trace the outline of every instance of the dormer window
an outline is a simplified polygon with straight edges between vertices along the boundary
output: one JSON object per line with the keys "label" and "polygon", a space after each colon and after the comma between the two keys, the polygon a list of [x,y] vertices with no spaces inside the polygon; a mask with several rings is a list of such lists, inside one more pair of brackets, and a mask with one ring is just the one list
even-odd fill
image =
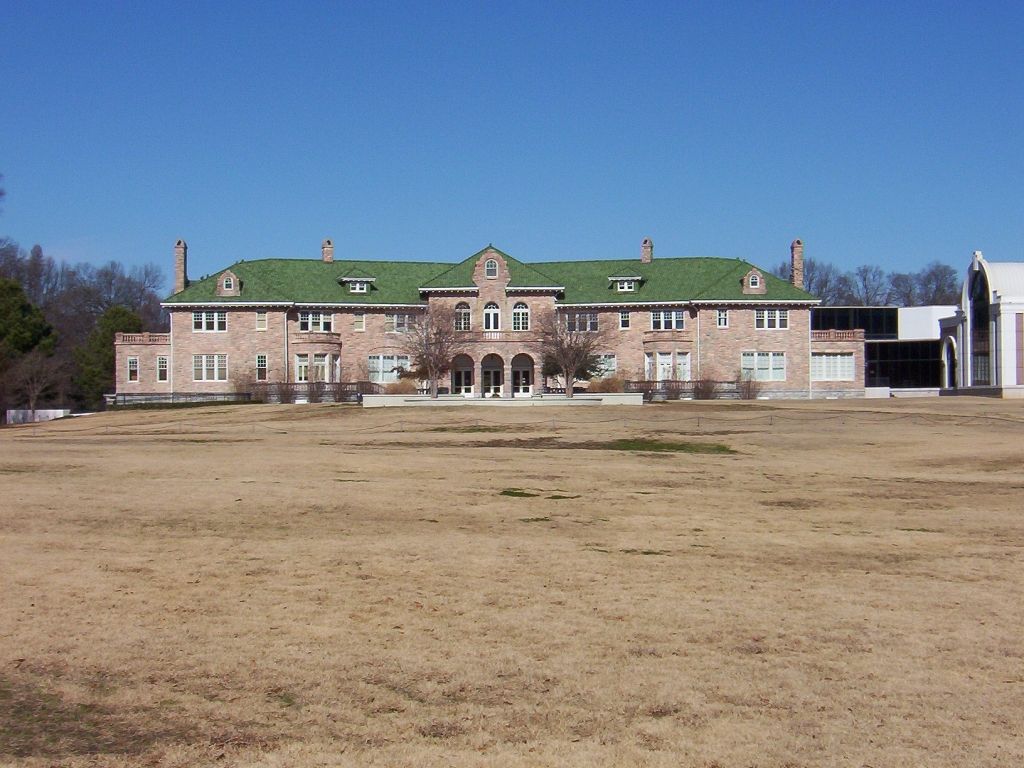
{"label": "dormer window", "polygon": [[369,283],[365,281],[354,281],[349,283],[349,289],[351,293],[367,293],[369,285]]}
{"label": "dormer window", "polygon": [[493,259],[488,259],[485,263],[484,267],[485,271],[485,277],[489,279],[497,278],[498,272],[498,265],[497,261]]}
{"label": "dormer window", "polygon": [[761,284],[761,280],[760,276],[756,273],[751,273],[749,277],[749,288],[758,288]]}
{"label": "dormer window", "polygon": [[636,281],[632,280],[618,280],[616,283],[616,290],[619,292],[635,292],[636,288]]}
{"label": "dormer window", "polygon": [[223,289],[226,291],[230,291],[234,290],[234,281],[232,277],[225,277],[223,280]]}

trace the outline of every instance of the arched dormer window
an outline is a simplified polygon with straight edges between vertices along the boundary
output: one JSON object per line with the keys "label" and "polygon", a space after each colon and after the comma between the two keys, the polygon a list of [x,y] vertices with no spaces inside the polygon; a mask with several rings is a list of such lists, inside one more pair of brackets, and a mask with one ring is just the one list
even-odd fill
{"label": "arched dormer window", "polygon": [[234,281],[232,277],[229,276],[224,278],[223,283],[223,289],[226,291],[230,291],[234,290]]}
{"label": "arched dormer window", "polygon": [[455,308],[455,331],[469,331],[471,327],[471,313],[469,305],[465,302],[459,302]]}
{"label": "arched dormer window", "polygon": [[528,305],[523,302],[518,302],[513,306],[512,321],[512,327],[513,331],[528,331],[530,327],[530,313]]}
{"label": "arched dormer window", "polygon": [[760,287],[760,283],[761,277],[756,273],[751,273],[749,277],[749,286],[752,288],[756,288]]}
{"label": "arched dormer window", "polygon": [[500,330],[500,311],[498,306],[495,302],[490,302],[485,305],[483,316],[485,331],[496,331]]}
{"label": "arched dormer window", "polygon": [[488,259],[485,263],[485,277],[491,279],[496,278],[498,274],[498,264],[496,260],[492,259]]}

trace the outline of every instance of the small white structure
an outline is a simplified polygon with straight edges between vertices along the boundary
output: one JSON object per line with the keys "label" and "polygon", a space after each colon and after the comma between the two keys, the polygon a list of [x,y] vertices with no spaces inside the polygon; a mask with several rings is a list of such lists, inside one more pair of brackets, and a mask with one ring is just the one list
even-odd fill
{"label": "small white structure", "polygon": [[961,300],[953,315],[939,320],[942,342],[943,376],[943,394],[969,394],[1008,397],[1024,397],[1024,262],[988,262],[980,251],[975,251],[963,285]]}
{"label": "small white structure", "polygon": [[72,413],[66,409],[39,409],[35,410],[25,409],[10,409],[6,411],[6,424],[20,424],[47,421],[68,416]]}

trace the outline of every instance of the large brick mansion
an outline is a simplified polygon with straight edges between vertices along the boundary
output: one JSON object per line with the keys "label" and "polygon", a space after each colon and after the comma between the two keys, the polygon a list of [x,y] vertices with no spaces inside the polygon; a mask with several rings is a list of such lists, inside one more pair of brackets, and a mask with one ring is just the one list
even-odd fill
{"label": "large brick mansion", "polygon": [[600,352],[605,374],[649,381],[750,378],[759,381],[762,394],[775,397],[816,397],[863,394],[863,332],[811,331],[810,310],[818,301],[803,289],[803,243],[798,239],[791,244],[791,282],[781,279],[745,261],[731,258],[654,258],[653,242],[644,238],[638,259],[524,263],[491,246],[457,263],[335,259],[332,240],[323,241],[320,259],[265,259],[240,262],[194,283],[187,278],[187,245],[180,239],[175,246],[175,290],[164,304],[170,315],[170,333],[119,334],[116,343],[116,391],[123,398],[178,394],[213,395],[244,390],[247,384],[368,381],[387,384],[408,364],[401,337],[415,315],[438,303],[453,307],[465,352],[453,359],[447,389],[463,396],[525,397],[541,391],[540,360],[535,320],[539,313],[555,311],[576,329],[606,329],[607,348]]}

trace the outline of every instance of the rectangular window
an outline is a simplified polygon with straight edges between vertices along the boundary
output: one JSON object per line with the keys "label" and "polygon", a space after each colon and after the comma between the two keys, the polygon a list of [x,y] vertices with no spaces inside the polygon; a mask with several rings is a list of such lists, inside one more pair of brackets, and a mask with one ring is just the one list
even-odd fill
{"label": "rectangular window", "polygon": [[194,332],[207,332],[226,331],[227,321],[227,315],[226,311],[194,311],[192,314]]}
{"label": "rectangular window", "polygon": [[257,381],[266,381],[268,376],[267,355],[265,354],[258,354],[256,357],[256,377]]}
{"label": "rectangular window", "polygon": [[785,352],[742,352],[741,357],[741,374],[743,378],[761,381],[786,381]]}
{"label": "rectangular window", "polygon": [[599,369],[598,376],[603,377],[610,377],[615,375],[617,368],[617,360],[615,354],[599,354],[598,356],[600,368]]}
{"label": "rectangular window", "polygon": [[687,381],[691,380],[690,357],[689,353],[682,353],[676,352],[675,380]]}
{"label": "rectangular window", "polygon": [[683,330],[685,326],[685,310],[662,310],[662,311],[651,311],[651,330]]}
{"label": "rectangular window", "polygon": [[193,355],[193,372],[195,381],[227,381],[227,355],[221,354],[210,354],[208,355]]}
{"label": "rectangular window", "polygon": [[404,355],[369,355],[368,360],[368,372],[370,381],[380,383],[390,383],[398,380],[398,369],[407,370],[409,366],[409,357]]}
{"label": "rectangular window", "polygon": [[368,282],[360,281],[356,281],[349,283],[350,293],[366,293],[368,289]]}
{"label": "rectangular window", "polygon": [[569,331],[597,332],[598,328],[598,314],[595,312],[571,312],[566,314],[566,326]]}
{"label": "rectangular window", "polygon": [[313,354],[313,360],[311,372],[311,380],[318,382],[328,381],[328,368],[327,364],[328,358],[328,354]]}
{"label": "rectangular window", "polygon": [[855,379],[854,353],[812,353],[811,362],[811,381],[851,381]]}
{"label": "rectangular window", "polygon": [[385,333],[407,333],[413,322],[413,315],[405,313],[387,313],[385,316]]}
{"label": "rectangular window", "polygon": [[619,329],[628,329],[630,326],[630,314],[629,310],[620,310],[619,315]]}
{"label": "rectangular window", "polygon": [[266,311],[256,311],[256,331],[267,331],[267,318],[268,316]]}
{"label": "rectangular window", "polygon": [[724,309],[717,309],[716,323],[718,328],[729,328],[728,315],[728,310]]}
{"label": "rectangular window", "polygon": [[783,309],[779,310],[771,309],[760,309],[755,311],[755,329],[788,329],[788,310]]}
{"label": "rectangular window", "polygon": [[168,358],[165,356],[158,356],[156,360],[157,381],[162,382],[167,382],[169,377],[168,368]]}
{"label": "rectangular window", "polygon": [[618,292],[634,292],[636,289],[636,281],[632,280],[618,280],[616,283],[616,288]]}
{"label": "rectangular window", "polygon": [[305,382],[309,381],[309,354],[297,354],[295,359],[296,361],[296,382]]}
{"label": "rectangular window", "polygon": [[137,357],[129,357],[127,360],[127,373],[129,382],[137,382],[139,379],[139,362]]}
{"label": "rectangular window", "polygon": [[299,330],[306,332],[331,332],[333,325],[333,315],[329,313],[313,312],[300,312],[299,319]]}
{"label": "rectangular window", "polygon": [[365,331],[365,313],[355,313],[353,316],[352,329],[357,332],[361,332]]}

